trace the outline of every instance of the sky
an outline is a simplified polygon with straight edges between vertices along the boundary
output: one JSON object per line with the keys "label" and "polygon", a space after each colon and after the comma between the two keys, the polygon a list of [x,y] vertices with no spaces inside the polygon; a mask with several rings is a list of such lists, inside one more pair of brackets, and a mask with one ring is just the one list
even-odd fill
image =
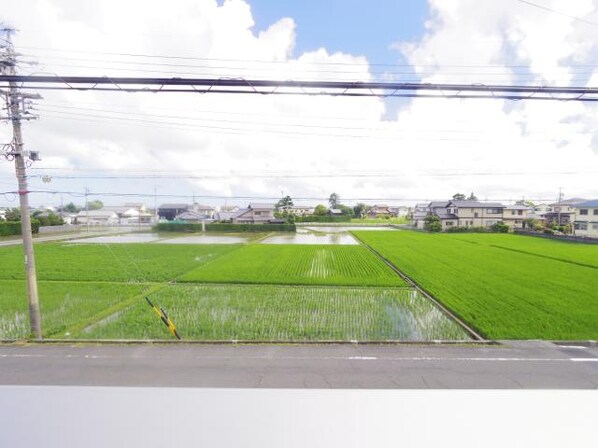
{"label": "sky", "polygon": [[[524,198],[542,202],[555,201],[561,188],[565,197],[598,198],[598,105],[570,102],[443,99],[398,99],[243,95],[46,91],[35,106],[39,119],[22,125],[26,149],[41,151],[42,160],[30,166],[30,189],[49,193],[33,193],[30,202],[35,205],[84,204],[85,194],[111,205],[144,201],[148,206],[168,202],[195,202],[213,205],[272,202],[289,194],[297,204],[323,204],[333,191],[348,205],[360,202],[405,205],[474,192],[478,198],[508,202]],[[598,0],[435,0],[373,1],[173,0],[169,2],[102,0],[0,0],[0,21],[19,29],[13,41],[21,57],[20,73],[100,76],[239,77],[249,79],[438,82],[598,87]],[[0,206],[16,206],[14,168],[10,163],[0,159]],[[0,142],[11,141],[11,126],[0,123]]]}

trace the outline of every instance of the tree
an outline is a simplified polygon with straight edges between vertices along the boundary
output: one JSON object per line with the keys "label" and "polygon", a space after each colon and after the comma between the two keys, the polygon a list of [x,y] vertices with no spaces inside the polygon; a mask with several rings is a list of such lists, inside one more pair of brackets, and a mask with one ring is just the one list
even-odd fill
{"label": "tree", "polygon": [[76,213],[81,210],[72,202],[70,202],[63,207],[62,210],[63,211],[71,213]]}
{"label": "tree", "polygon": [[452,196],[453,201],[454,200],[466,200],[466,196],[464,194],[458,193]]}
{"label": "tree", "polygon": [[328,210],[324,205],[320,204],[319,204],[315,207],[314,211],[314,215],[320,216],[324,216],[328,214]]}
{"label": "tree", "polygon": [[367,213],[371,208],[372,207],[364,203],[359,203],[353,207],[354,215],[357,217],[362,217],[366,215]]}
{"label": "tree", "polygon": [[424,222],[424,229],[429,231],[432,232],[439,232],[442,230],[442,226],[440,220],[438,216],[434,214],[429,214],[425,217]]}
{"label": "tree", "polygon": [[291,197],[287,195],[286,197],[280,199],[275,206],[277,210],[282,210],[283,214],[287,214],[290,208],[294,205]]}
{"label": "tree", "polygon": [[474,194],[472,191],[469,197],[468,196],[466,200],[471,201],[478,201],[478,199]]}
{"label": "tree", "polygon": [[6,221],[12,221],[17,222],[21,220],[21,217],[20,208],[8,208],[5,213],[5,217]]}
{"label": "tree", "polygon": [[88,209],[91,210],[97,210],[103,208],[104,205],[102,201],[100,200],[96,200],[88,202]]}
{"label": "tree", "polygon": [[522,199],[522,200],[517,201],[516,200],[515,205],[519,205],[526,206],[531,208],[535,207],[535,203],[531,201],[525,200]]}
{"label": "tree", "polygon": [[343,216],[352,216],[354,215],[354,211],[351,207],[340,204],[339,203],[337,207],[341,210]]}
{"label": "tree", "polygon": [[337,208],[337,207],[340,203],[340,196],[336,193],[332,193],[329,198],[329,202],[330,208]]}

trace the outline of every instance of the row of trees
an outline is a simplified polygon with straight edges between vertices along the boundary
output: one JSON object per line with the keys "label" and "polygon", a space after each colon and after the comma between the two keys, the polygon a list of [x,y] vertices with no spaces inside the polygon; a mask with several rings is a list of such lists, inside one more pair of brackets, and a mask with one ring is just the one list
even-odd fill
{"label": "row of trees", "polygon": [[[322,204],[317,204],[314,210],[314,215],[319,216],[324,216],[329,215],[331,209],[339,210],[342,216],[359,217],[364,217],[372,207],[364,203],[359,203],[352,207],[342,204],[340,196],[336,193],[332,193],[329,197],[328,203],[329,208]],[[294,205],[293,199],[287,195],[279,200],[275,205],[277,216],[281,218],[285,218],[292,214],[292,208]]]}
{"label": "row of trees", "polygon": [[[38,210],[31,213],[32,220],[37,220],[40,226],[51,226],[60,225],[64,224],[64,220],[57,214],[53,212],[46,214],[43,212]],[[21,213],[20,208],[10,208],[5,211],[4,219],[2,220],[9,222],[21,222]]]}

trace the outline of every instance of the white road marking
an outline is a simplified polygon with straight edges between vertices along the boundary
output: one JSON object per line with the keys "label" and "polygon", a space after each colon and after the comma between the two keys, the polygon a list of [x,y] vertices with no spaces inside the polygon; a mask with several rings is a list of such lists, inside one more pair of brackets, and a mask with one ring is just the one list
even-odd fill
{"label": "white road marking", "polygon": [[[386,357],[364,356],[282,356],[275,357],[269,356],[217,356],[209,355],[203,356],[199,355],[194,358],[199,360],[204,359],[225,359],[232,360],[237,359],[241,360],[245,359],[284,360],[320,360],[341,361],[345,360],[370,361],[442,361],[473,362],[598,362],[598,358],[536,358],[514,357],[427,357],[423,356],[417,357]],[[111,358],[122,359],[137,359],[141,358],[152,359],[159,359],[155,356],[127,356],[76,354],[53,355],[39,354],[13,353],[0,353],[0,358],[52,358],[57,359],[61,358],[68,359],[107,359]]]}
{"label": "white road marking", "polygon": [[558,345],[559,348],[574,349],[587,349],[588,347],[583,346],[565,345]]}

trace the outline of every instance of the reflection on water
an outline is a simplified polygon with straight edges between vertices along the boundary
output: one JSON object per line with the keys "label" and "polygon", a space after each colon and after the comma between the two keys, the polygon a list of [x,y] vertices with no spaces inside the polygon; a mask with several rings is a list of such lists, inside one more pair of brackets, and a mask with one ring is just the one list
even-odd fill
{"label": "reflection on water", "polygon": [[200,235],[189,236],[166,239],[157,242],[161,244],[239,244],[248,243],[250,239],[249,237],[226,236],[220,235],[215,235],[204,234]]}
{"label": "reflection on water", "polygon": [[281,234],[266,238],[260,243],[265,244],[308,244],[315,245],[319,244],[326,245],[355,245],[359,243],[349,233],[337,233],[329,234],[325,233],[297,232],[299,233]]}
{"label": "reflection on water", "polygon": [[157,234],[145,233],[130,233],[132,234],[111,235],[88,238],[69,240],[70,243],[94,243],[101,244],[124,243],[144,243],[156,241],[161,237]]}
{"label": "reflection on water", "polygon": [[398,230],[392,227],[370,226],[307,226],[305,227],[297,227],[297,232],[303,231],[305,230],[313,232],[336,233],[344,233],[355,230],[364,231],[381,231]]}

